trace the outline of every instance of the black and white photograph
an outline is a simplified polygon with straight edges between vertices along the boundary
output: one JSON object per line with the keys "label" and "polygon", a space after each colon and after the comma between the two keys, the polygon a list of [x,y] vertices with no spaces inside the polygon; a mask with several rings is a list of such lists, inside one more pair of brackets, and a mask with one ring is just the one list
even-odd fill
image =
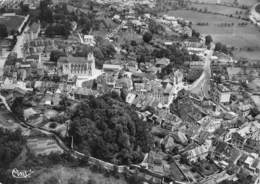
{"label": "black and white photograph", "polygon": [[260,0],[0,0],[0,184],[260,184]]}

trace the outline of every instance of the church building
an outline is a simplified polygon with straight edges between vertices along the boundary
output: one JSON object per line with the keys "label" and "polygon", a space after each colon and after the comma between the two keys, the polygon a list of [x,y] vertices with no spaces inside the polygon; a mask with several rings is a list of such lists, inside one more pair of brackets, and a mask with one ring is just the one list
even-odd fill
{"label": "church building", "polygon": [[93,53],[89,53],[87,57],[75,57],[71,56],[65,57],[61,57],[58,59],[57,66],[59,75],[69,75],[67,76],[72,77],[76,76],[78,78],[85,78],[92,77],[94,74],[96,69],[95,68],[95,59]]}

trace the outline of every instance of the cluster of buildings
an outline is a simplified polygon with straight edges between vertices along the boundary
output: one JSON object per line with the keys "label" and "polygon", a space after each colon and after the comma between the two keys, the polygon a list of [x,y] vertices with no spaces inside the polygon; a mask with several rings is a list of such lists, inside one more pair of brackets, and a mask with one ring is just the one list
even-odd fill
{"label": "cluster of buildings", "polygon": [[23,1],[21,0],[2,0],[0,3],[0,8],[16,9],[18,9],[20,5],[20,3]]}
{"label": "cluster of buildings", "polygon": [[144,5],[148,6],[152,8],[155,6],[155,1],[153,0],[132,0],[128,1],[124,0],[98,0],[97,2],[101,4],[113,4],[120,5],[122,7],[133,7],[137,4],[140,5]]}
{"label": "cluster of buildings", "polygon": [[166,26],[175,32],[181,35],[187,35],[187,37],[191,37],[192,35],[192,29],[189,27],[190,23],[189,21],[185,20],[182,18],[177,18],[173,16],[164,15],[157,21],[160,23]]}
{"label": "cluster of buildings", "polygon": [[[79,35],[79,39],[62,39],[56,37],[52,39],[41,36],[41,23],[37,22],[27,25],[28,18],[17,16],[22,19],[16,29],[22,40],[17,42],[22,45],[23,58],[13,51],[5,52],[4,43],[0,42],[2,70],[1,92],[9,104],[13,104],[16,97],[23,97],[27,104],[22,110],[22,115],[27,125],[36,128],[28,132],[24,129],[23,133],[29,137],[27,143],[29,148],[37,155],[47,155],[53,152],[60,153],[64,151],[53,138],[41,136],[42,130],[55,132],[62,138],[68,136],[68,123],[64,110],[63,98],[69,99],[70,103],[75,105],[83,98],[89,95],[98,96],[110,92],[118,93],[130,106],[134,106],[139,117],[151,124],[152,128],[151,132],[155,141],[153,150],[146,154],[144,160],[138,165],[139,173],[147,182],[158,183],[168,183],[172,182],[187,183],[216,184],[226,180],[239,180],[239,173],[248,176],[252,176],[252,182],[259,182],[260,160],[259,154],[260,148],[260,131],[259,98],[259,68],[243,67],[230,56],[220,52],[215,52],[209,58],[207,54],[209,52],[203,37],[191,40],[192,30],[189,21],[165,15],[156,17],[148,14],[138,17],[132,9],[124,20],[117,16],[112,17],[128,22],[127,26],[120,27],[119,32],[130,27],[141,35],[149,29],[149,23],[151,19],[179,37],[188,36],[184,41],[175,41],[164,38],[164,34],[157,33],[163,39],[155,39],[150,42],[150,47],[165,49],[170,45],[177,44],[191,55],[196,55],[198,60],[183,62],[183,68],[173,68],[171,74],[161,78],[157,75],[172,62],[167,57],[155,58],[154,62],[138,63],[134,55],[132,59],[107,59],[100,70],[96,68],[97,57],[91,48],[84,56],[76,56],[76,50],[82,45],[96,47],[96,41],[93,35]],[[156,2],[148,1],[112,1],[98,1],[102,4],[107,3],[120,6],[128,3],[150,4],[156,3],[157,8],[184,6],[187,2],[182,0],[170,1],[161,0]],[[187,70],[203,70],[202,75],[192,84],[186,83]],[[13,20],[15,15],[4,15],[0,17],[0,21]],[[206,95],[201,95],[191,90],[194,85]],[[116,54],[122,55],[124,49],[119,48]],[[205,71],[207,63],[210,71]],[[209,72],[208,76],[204,72]]]}
{"label": "cluster of buildings", "polygon": [[160,11],[165,11],[179,8],[180,7],[184,7],[190,2],[187,0],[157,0],[156,3],[156,8]]}

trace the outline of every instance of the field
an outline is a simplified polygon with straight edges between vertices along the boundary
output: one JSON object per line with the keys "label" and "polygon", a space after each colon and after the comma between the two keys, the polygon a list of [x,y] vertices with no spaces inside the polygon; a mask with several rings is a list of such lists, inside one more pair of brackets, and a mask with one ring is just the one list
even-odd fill
{"label": "field", "polygon": [[2,24],[6,25],[8,32],[12,31],[13,30],[17,31],[20,26],[24,20],[24,17],[22,16],[7,16],[5,17],[0,17],[0,24]]}
{"label": "field", "polygon": [[[201,33],[201,34],[206,35],[210,34],[215,42],[221,42],[227,45],[236,47],[239,52],[235,52],[237,57],[241,57],[241,53],[243,53],[242,57],[246,57],[249,59],[259,59],[260,48],[260,44],[259,40],[260,36],[260,29],[254,25],[249,23],[247,26],[238,26],[239,22],[240,23],[246,22],[245,21],[220,15],[207,14],[188,10],[178,10],[174,11],[171,11],[167,14],[177,17],[181,17],[188,20],[192,21],[193,28]],[[206,26],[199,26],[196,24],[200,22],[206,22],[210,25]],[[234,26],[219,26],[224,23],[234,23]],[[253,51],[248,51],[251,49]],[[242,49],[242,52],[239,50]]]}
{"label": "field", "polygon": [[[231,4],[235,1],[233,0],[190,0],[193,2],[207,3],[216,4],[216,3],[221,4]],[[239,5],[242,6],[242,5],[251,6],[257,3],[257,0],[238,0]]]}
{"label": "field", "polygon": [[125,180],[120,179],[116,179],[111,177],[105,177],[101,174],[91,172],[88,168],[71,168],[63,166],[56,166],[51,168],[40,170],[36,170],[34,176],[39,176],[37,177],[32,177],[29,182],[32,184],[36,183],[40,184],[44,184],[44,180],[45,181],[51,177],[56,177],[59,181],[60,182],[56,184],[67,184],[69,179],[73,177],[81,178],[82,179],[86,181],[90,179],[94,179],[96,182],[96,184],[126,184]]}
{"label": "field", "polygon": [[27,139],[27,145],[32,152],[36,155],[49,155],[51,153],[63,153],[62,147],[61,149],[58,144],[53,139],[49,138],[29,138],[31,139]]}
{"label": "field", "polygon": [[221,14],[224,15],[232,15],[234,17],[239,17],[237,16],[246,17],[247,15],[247,10],[239,8],[234,7],[230,7],[221,5],[211,4],[203,4],[191,3],[191,5],[189,5],[189,8],[196,8],[198,10],[203,10],[207,9],[208,12]]}

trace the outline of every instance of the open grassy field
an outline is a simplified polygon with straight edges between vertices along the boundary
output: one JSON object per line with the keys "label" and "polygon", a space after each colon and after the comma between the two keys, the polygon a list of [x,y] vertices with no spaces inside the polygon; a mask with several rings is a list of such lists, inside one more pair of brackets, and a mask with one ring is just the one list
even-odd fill
{"label": "open grassy field", "polygon": [[[178,10],[174,11],[171,11],[167,14],[177,17],[181,17],[188,20],[192,21],[193,26],[192,27],[199,32],[204,35],[208,35],[208,34],[212,36],[215,42],[221,42],[227,45],[232,46],[239,49],[243,49],[243,52],[239,52],[235,52],[236,56],[240,57],[242,53],[246,58],[251,59],[259,59],[260,47],[260,29],[254,25],[249,23],[247,26],[238,26],[238,24],[245,21],[234,18],[224,16],[220,15],[207,14],[188,10]],[[196,24],[200,22],[208,22],[209,26],[199,26]],[[233,23],[235,26],[218,26],[222,23]],[[247,48],[252,48],[253,52],[247,50]]]}
{"label": "open grassy field", "polygon": [[87,182],[90,179],[96,180],[96,184],[127,184],[124,180],[111,177],[106,177],[105,178],[103,174],[94,173],[87,168],[71,168],[59,165],[58,165],[51,168],[35,171],[35,172],[34,176],[39,176],[37,177],[32,177],[28,183],[34,184],[36,183],[40,184],[44,184],[44,180],[45,181],[51,177],[56,177],[59,181],[60,182],[56,184],[67,184],[69,179],[73,177],[75,177],[80,178]]}
{"label": "open grassy field", "polygon": [[17,16],[10,16],[0,17],[0,24],[2,24],[6,25],[8,32],[10,33],[12,30],[17,31],[20,26],[24,20],[25,18],[26,17],[15,15]]}
{"label": "open grassy field", "polygon": [[[234,0],[191,0],[191,2],[195,2],[206,3],[217,4],[215,3],[222,4],[230,4],[234,3]],[[242,5],[251,6],[257,3],[257,0],[238,0],[238,3],[241,7]]]}
{"label": "open grassy field", "polygon": [[191,5],[189,5],[189,8],[197,8],[195,9],[204,11],[206,9],[208,12],[221,14],[226,15],[232,15],[234,17],[238,17],[238,16],[242,17],[246,17],[247,15],[247,10],[239,8],[234,7],[230,7],[221,5],[213,4],[205,4],[191,3]]}

